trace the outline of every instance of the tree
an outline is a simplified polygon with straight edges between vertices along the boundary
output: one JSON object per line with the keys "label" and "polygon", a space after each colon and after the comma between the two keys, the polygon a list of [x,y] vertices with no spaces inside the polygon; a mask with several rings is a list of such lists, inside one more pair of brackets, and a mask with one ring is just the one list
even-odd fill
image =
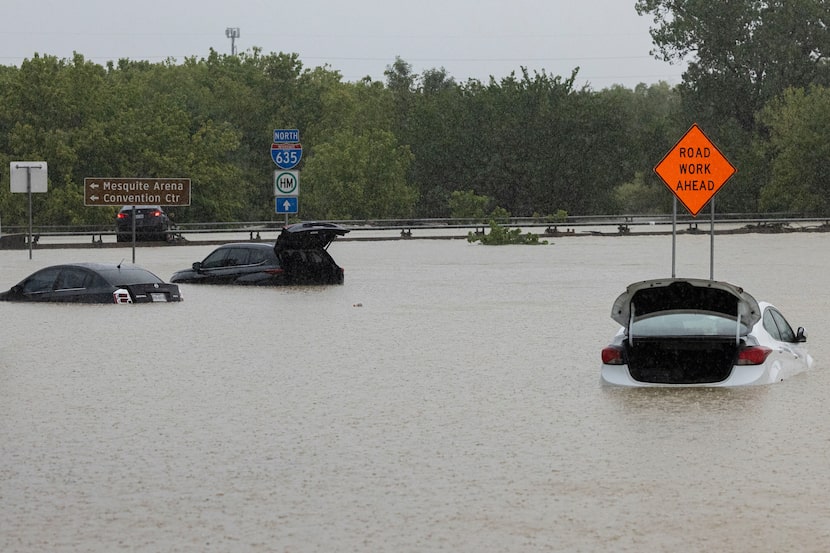
{"label": "tree", "polygon": [[371,130],[359,134],[348,130],[335,133],[328,142],[316,145],[313,153],[305,163],[303,174],[303,194],[304,212],[311,218],[342,220],[346,219],[401,218],[410,217],[417,197],[417,191],[405,182],[412,156],[408,147],[398,145],[394,136],[387,131]]}
{"label": "tree", "polygon": [[762,112],[761,119],[770,128],[770,138],[767,145],[769,156],[773,159],[771,181],[761,190],[760,205],[763,210],[815,215],[827,215],[830,211],[830,134],[830,89],[816,86],[805,89],[790,89],[780,98],[770,103]]}
{"label": "tree", "polygon": [[655,26],[650,30],[655,46],[655,56],[666,61],[679,61],[691,56],[681,89],[689,111],[699,123],[713,126],[733,117],[746,130],[754,130],[756,113],[770,100],[789,87],[805,87],[811,84],[830,84],[830,66],[826,57],[830,51],[830,4],[824,0],[739,0],[727,2],[711,2],[696,0],[637,0],[635,7],[638,13],[653,15]]}

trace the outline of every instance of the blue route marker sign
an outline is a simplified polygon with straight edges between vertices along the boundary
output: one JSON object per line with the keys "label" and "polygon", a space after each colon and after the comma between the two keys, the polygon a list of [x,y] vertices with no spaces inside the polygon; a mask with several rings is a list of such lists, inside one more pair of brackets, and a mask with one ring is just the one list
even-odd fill
{"label": "blue route marker sign", "polygon": [[289,214],[293,214],[298,213],[298,197],[294,196],[278,196],[276,199],[276,213],[278,214],[282,213]]}
{"label": "blue route marker sign", "polygon": [[286,170],[294,168],[299,162],[302,156],[302,145],[298,143],[272,143],[271,148],[271,157],[275,164],[282,169]]}

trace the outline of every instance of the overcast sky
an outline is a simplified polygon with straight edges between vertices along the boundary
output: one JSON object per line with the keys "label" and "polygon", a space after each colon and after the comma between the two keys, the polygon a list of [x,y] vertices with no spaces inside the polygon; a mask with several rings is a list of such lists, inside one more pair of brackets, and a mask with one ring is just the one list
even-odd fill
{"label": "overcast sky", "polygon": [[650,17],[640,17],[634,9],[634,0],[296,0],[229,0],[225,2],[199,0],[1,0],[0,19],[5,25],[0,37],[0,64],[18,66],[36,53],[71,59],[74,51],[100,65],[123,58],[161,62],[168,58],[206,57],[211,49],[230,55],[231,43],[225,29],[238,27],[240,36],[235,42],[238,53],[260,47],[265,54],[281,52],[297,53],[305,68],[324,66],[340,72],[344,80],[353,81],[366,77],[385,82],[383,72],[399,56],[419,74],[428,69],[443,67],[459,84],[471,78],[487,82],[491,75],[498,80],[521,68],[566,77],[579,66],[577,86],[588,85],[596,91],[617,84],[632,88],[639,83],[680,83],[683,67],[658,61],[651,56]]}

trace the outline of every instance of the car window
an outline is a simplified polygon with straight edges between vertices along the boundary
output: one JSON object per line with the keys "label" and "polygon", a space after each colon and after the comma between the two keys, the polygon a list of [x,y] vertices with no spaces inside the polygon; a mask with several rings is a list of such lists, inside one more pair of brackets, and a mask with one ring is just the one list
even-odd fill
{"label": "car window", "polygon": [[[774,308],[770,308],[765,312],[764,319],[764,326],[771,335],[778,340],[786,342],[796,342],[796,336],[791,327],[782,314]],[[770,327],[774,327],[776,331],[774,335]],[[770,321],[768,324],[768,318],[769,317]]]}
{"label": "car window", "polygon": [[241,248],[231,248],[225,263],[227,267],[228,266],[236,266],[247,265],[249,262],[249,250]]}
{"label": "car window", "polygon": [[74,267],[68,267],[61,270],[56,286],[56,290],[75,289],[81,289],[89,287],[90,282],[89,273],[82,269]]}
{"label": "car window", "polygon": [[111,285],[120,286],[138,284],[144,284],[161,283],[163,282],[159,277],[147,270],[140,267],[132,266],[123,266],[120,268],[105,268],[99,270],[100,276]]}
{"label": "car window", "polygon": [[773,318],[772,311],[768,309],[764,311],[763,319],[763,326],[766,331],[776,340],[782,341],[781,335],[777,326]]}
{"label": "car window", "polygon": [[51,267],[42,270],[35,273],[23,283],[23,293],[39,293],[51,291],[56,281],[59,272],[59,268],[55,267]]}
{"label": "car window", "polygon": [[225,261],[229,253],[230,249],[228,248],[222,248],[216,250],[207,256],[202,263],[202,268],[215,268],[225,266]]}
{"label": "car window", "polygon": [[260,264],[266,261],[266,250],[260,249],[253,249],[249,251],[249,256],[248,263],[252,265],[255,264]]}
{"label": "car window", "polygon": [[[736,336],[736,319],[717,313],[694,311],[696,312],[676,312],[668,313],[662,312],[657,315],[651,315],[635,320],[629,330],[629,334],[636,336]],[[739,333],[744,334],[748,331],[745,325],[741,324]]]}

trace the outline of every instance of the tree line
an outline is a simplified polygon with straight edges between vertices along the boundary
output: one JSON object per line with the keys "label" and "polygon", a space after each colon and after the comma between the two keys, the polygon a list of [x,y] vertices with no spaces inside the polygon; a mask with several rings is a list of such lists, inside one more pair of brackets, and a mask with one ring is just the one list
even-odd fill
{"label": "tree line", "polygon": [[[345,82],[339,73],[327,67],[305,68],[297,53],[264,53],[258,48],[233,56],[210,51],[207,56],[154,63],[124,59],[99,66],[77,52],[70,60],[36,54],[18,67],[0,66],[0,162],[43,159],[49,163],[49,193],[34,195],[37,225],[109,224],[117,208],[84,207],[84,177],[184,177],[192,179],[191,206],[175,209],[179,222],[274,220],[273,165],[269,152],[274,128],[299,128],[303,152],[300,169],[300,216],[304,219],[375,219],[485,216],[495,211],[515,216],[546,216],[670,212],[673,195],[651,170],[695,121],[739,170],[716,197],[717,212],[780,212],[817,215],[830,214],[827,197],[830,160],[830,68],[827,63],[829,8],[822,0],[755,1],[703,3],[692,0],[638,0],[633,7],[653,20],[654,55],[667,61],[690,60],[681,85],[658,84],[604,88],[577,87],[578,66],[567,77],[519,68],[505,78],[458,82],[441,67],[416,74],[405,60],[397,58],[386,68],[384,81]],[[0,215],[4,224],[21,224],[27,219],[26,195],[10,193],[7,172],[0,188]]]}

